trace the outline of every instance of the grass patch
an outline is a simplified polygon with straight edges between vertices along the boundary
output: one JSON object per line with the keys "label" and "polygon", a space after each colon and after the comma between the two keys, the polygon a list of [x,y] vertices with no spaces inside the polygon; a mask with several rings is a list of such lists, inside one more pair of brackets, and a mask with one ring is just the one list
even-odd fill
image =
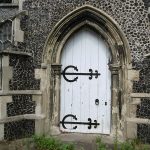
{"label": "grass patch", "polygon": [[97,150],[106,150],[106,144],[103,143],[100,137],[97,137],[96,140]]}
{"label": "grass patch", "polygon": [[[1,150],[1,146],[6,148],[6,146],[8,147],[7,149],[11,148],[10,150],[12,149],[17,150],[75,150],[75,146],[77,146],[78,148],[79,145],[72,144],[66,143],[57,139],[53,137],[39,136],[33,136],[33,138],[26,139],[9,142],[8,141],[4,141],[0,143],[0,148]],[[143,144],[140,140],[136,139],[130,140],[128,140],[124,142],[118,142],[115,138],[114,142],[110,145],[103,143],[101,137],[97,137],[95,142],[96,146],[96,148],[90,150],[150,150],[150,145]],[[82,147],[81,147],[77,149],[80,150],[87,150]]]}
{"label": "grass patch", "polygon": [[141,141],[137,139],[132,139],[134,140],[127,140],[127,141],[120,144],[120,150],[150,150],[150,145],[146,145],[141,143]]}
{"label": "grass patch", "polygon": [[[110,149],[113,150],[150,150],[150,145],[142,144],[140,140],[138,139],[134,139],[132,140],[128,140],[124,142],[118,142],[116,139],[113,144],[113,148]],[[97,149],[95,150],[107,150],[111,148],[108,148],[106,144],[103,143],[100,137],[99,136],[96,140]]]}
{"label": "grass patch", "polygon": [[39,136],[35,136],[34,135],[33,140],[35,144],[36,149],[39,150],[75,150],[74,145],[72,144],[67,144],[63,143],[59,140],[52,137]]}

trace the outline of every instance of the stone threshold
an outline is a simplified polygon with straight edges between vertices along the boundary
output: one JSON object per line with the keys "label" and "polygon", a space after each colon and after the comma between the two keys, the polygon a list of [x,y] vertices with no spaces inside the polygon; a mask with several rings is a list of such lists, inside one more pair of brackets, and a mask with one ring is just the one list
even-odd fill
{"label": "stone threshold", "polygon": [[98,133],[97,134],[81,133],[62,133],[58,135],[53,135],[53,137],[55,137],[63,141],[68,142],[75,142],[73,141],[77,142],[86,143],[91,143],[95,142],[96,138],[99,138],[97,137],[101,138],[104,143],[110,144],[114,143],[114,137],[110,135],[106,135]]}

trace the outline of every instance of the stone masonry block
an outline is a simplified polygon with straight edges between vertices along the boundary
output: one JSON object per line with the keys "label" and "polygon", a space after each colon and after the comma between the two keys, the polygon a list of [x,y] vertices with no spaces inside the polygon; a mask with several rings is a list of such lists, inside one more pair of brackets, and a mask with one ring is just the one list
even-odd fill
{"label": "stone masonry block", "polygon": [[0,96],[0,119],[7,117],[7,103],[12,102],[12,96]]}
{"label": "stone masonry block", "polygon": [[135,139],[137,136],[137,124],[136,123],[128,122],[127,123],[127,138],[131,139]]}
{"label": "stone masonry block", "polygon": [[[7,104],[8,102],[12,102],[12,97],[10,96],[0,96],[0,119],[2,119],[6,117],[7,117]],[[3,140],[4,138],[4,124],[0,124],[0,140]]]}
{"label": "stone masonry block", "polygon": [[128,80],[137,81],[139,80],[139,71],[135,70],[128,70]]}

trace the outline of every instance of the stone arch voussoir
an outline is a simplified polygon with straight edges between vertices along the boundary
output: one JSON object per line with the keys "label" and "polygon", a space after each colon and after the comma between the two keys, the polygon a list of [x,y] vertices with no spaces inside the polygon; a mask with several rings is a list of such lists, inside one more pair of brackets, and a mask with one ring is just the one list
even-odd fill
{"label": "stone arch voussoir", "polygon": [[103,11],[93,7],[89,5],[85,5],[71,12],[59,21],[55,26],[49,35],[45,44],[44,48],[42,61],[45,63],[48,61],[51,63],[56,63],[58,58],[57,58],[59,54],[60,53],[58,48],[61,43],[63,47],[63,45],[69,36],[70,35],[77,30],[83,26],[87,25],[95,30],[101,34],[108,43],[111,48],[112,55],[114,59],[114,64],[117,60],[118,55],[122,55],[123,61],[125,61],[125,63],[129,63],[131,62],[129,46],[124,34],[117,23],[109,16],[104,12]]}

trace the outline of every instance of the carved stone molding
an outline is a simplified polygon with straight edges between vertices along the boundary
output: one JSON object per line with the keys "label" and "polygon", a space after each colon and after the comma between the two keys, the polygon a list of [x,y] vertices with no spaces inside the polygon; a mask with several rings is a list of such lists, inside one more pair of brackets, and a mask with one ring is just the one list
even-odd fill
{"label": "carved stone molding", "polygon": [[85,5],[73,11],[59,21],[53,29],[49,35],[45,44],[43,54],[43,63],[49,62],[52,63],[59,63],[59,59],[61,54],[61,50],[64,44],[70,36],[72,34],[82,27],[87,26],[99,33],[108,44],[111,50],[112,56],[112,60],[114,61],[118,59],[118,58],[117,54],[122,56],[128,64],[131,61],[129,45],[126,38],[124,34],[117,23],[109,16],[104,12],[96,8],[89,5]]}
{"label": "carved stone molding", "polygon": [[112,74],[114,75],[118,75],[120,73],[118,72],[121,68],[121,65],[119,64],[109,64],[109,69],[110,69]]}
{"label": "carved stone molding", "polygon": [[52,64],[51,67],[51,72],[53,76],[60,75],[61,71],[61,66],[63,65],[59,64]]}

